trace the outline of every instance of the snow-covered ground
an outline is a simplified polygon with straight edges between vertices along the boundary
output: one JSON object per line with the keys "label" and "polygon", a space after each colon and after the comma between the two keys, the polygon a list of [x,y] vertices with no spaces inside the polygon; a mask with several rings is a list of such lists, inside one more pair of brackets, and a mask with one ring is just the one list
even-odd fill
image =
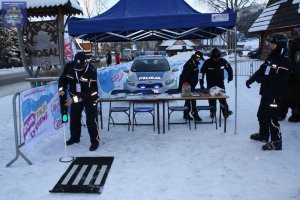
{"label": "snow-covered ground", "polygon": [[[235,110],[235,82],[226,83],[227,94],[231,97],[228,101],[230,107],[235,114],[228,119],[227,133],[223,133],[223,128],[215,129],[215,125],[207,124],[198,124],[196,129],[189,130],[187,125],[172,125],[171,130],[159,135],[150,128],[145,126],[138,126],[134,132],[127,130],[127,126],[116,126],[107,131],[108,104],[104,102],[104,129],[100,131],[101,139],[100,148],[93,153],[88,150],[90,144],[87,129],[83,128],[81,142],[68,147],[68,154],[76,157],[89,156],[114,156],[114,161],[106,181],[102,194],[57,194],[49,193],[69,165],[58,161],[60,157],[64,156],[64,142],[63,133],[56,134],[40,142],[27,156],[34,164],[29,166],[21,157],[9,169],[4,166],[15,156],[12,108],[12,95],[0,98],[1,113],[0,118],[0,153],[1,157],[0,174],[0,200],[36,200],[40,199],[47,200],[59,199],[68,200],[102,199],[107,200],[228,200],[300,200],[300,161],[299,157],[300,145],[299,123],[291,123],[286,120],[280,123],[283,137],[283,150],[266,152],[261,150],[262,143],[249,140],[249,135],[259,130],[256,115],[260,98],[258,94],[259,84],[253,84],[251,89],[247,89],[244,84],[247,77],[237,77],[237,110]],[[183,55],[171,58],[172,62],[186,60],[191,56],[187,54],[183,60]],[[237,115],[237,134],[234,134],[234,115]],[[204,119],[209,119],[209,113],[204,111],[199,114]],[[182,113],[178,113],[173,119],[182,120]],[[197,104],[208,104],[204,101],[198,101]],[[142,120],[149,120],[143,116],[138,116]],[[122,116],[118,116],[119,120],[122,120]]]}

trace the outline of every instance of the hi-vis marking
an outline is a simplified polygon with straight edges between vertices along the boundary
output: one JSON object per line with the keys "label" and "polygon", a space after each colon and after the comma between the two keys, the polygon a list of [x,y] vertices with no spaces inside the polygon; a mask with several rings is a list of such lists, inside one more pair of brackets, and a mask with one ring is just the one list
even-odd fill
{"label": "hi-vis marking", "polygon": [[[93,185],[100,185],[106,170],[108,166],[106,165],[102,165],[100,170],[96,171],[98,165],[92,165],[86,177],[84,174],[86,174],[88,169],[88,165],[82,165],[82,166],[79,172],[76,176],[74,180],[71,184],[74,185],[78,185],[82,179],[84,181],[82,185],[89,185],[94,176],[95,177],[96,177],[95,181]],[[67,185],[72,177],[74,176],[74,174],[79,166],[80,165],[74,165],[70,171],[66,176],[62,182],[61,185]]]}
{"label": "hi-vis marking", "polygon": [[158,76],[150,76],[146,77],[139,77],[139,80],[158,80],[162,79]]}

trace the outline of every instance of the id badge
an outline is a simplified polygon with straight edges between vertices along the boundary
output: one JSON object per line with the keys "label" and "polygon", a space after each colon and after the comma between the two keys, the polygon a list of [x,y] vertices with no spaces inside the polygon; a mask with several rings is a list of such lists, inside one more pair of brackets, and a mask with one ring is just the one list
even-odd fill
{"label": "id badge", "polygon": [[81,87],[80,83],[76,83],[76,92],[80,93],[81,91]]}
{"label": "id badge", "polygon": [[203,79],[203,74],[201,73],[198,74],[198,79],[201,80],[199,79]]}
{"label": "id badge", "polygon": [[267,66],[265,71],[265,75],[269,75],[269,74],[271,67],[269,66]]}

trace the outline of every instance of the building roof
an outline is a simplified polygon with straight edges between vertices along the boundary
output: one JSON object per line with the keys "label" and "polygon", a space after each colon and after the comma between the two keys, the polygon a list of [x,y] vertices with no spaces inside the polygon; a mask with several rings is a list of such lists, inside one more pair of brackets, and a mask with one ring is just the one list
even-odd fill
{"label": "building roof", "polygon": [[166,40],[164,41],[159,45],[163,47],[168,47],[172,45],[177,41],[175,40]]}
{"label": "building roof", "polygon": [[[52,16],[56,16],[58,11],[58,8],[61,7],[63,8],[63,13],[71,14],[72,15],[78,14],[82,14],[82,9],[80,6],[79,2],[76,0],[25,0],[27,1],[21,0],[15,0],[12,2],[26,2],[27,9],[27,13],[28,17],[39,17]],[[0,4],[0,13],[2,9],[2,4]]]}
{"label": "building roof", "polygon": [[250,27],[249,32],[257,32],[282,28],[300,25],[300,0],[277,0],[273,1],[270,1],[270,2],[261,14],[256,20],[252,26]]}
{"label": "building roof", "polygon": [[187,46],[185,45],[192,46],[197,46],[190,40],[167,40],[163,42],[158,46],[167,47],[169,47],[173,45],[183,45]]}
{"label": "building roof", "polygon": [[175,45],[170,46],[167,48],[165,49],[168,50],[183,50],[183,46],[186,46],[186,50],[193,50],[193,47],[192,47],[188,45],[177,45],[173,44]]}

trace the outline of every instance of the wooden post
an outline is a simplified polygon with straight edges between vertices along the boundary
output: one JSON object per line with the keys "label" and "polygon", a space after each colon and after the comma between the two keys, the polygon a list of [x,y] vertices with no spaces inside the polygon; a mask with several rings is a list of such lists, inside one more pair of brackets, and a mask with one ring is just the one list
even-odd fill
{"label": "wooden post", "polygon": [[65,65],[64,54],[64,17],[62,9],[62,7],[59,7],[57,18],[58,28],[58,44],[59,52],[59,56],[61,68],[60,74],[63,70]]}
{"label": "wooden post", "polygon": [[19,43],[19,47],[21,55],[22,61],[22,63],[26,72],[31,76],[29,77],[33,77],[32,71],[29,68],[26,55],[25,52],[24,44],[23,35],[20,27],[17,28],[17,32]]}

